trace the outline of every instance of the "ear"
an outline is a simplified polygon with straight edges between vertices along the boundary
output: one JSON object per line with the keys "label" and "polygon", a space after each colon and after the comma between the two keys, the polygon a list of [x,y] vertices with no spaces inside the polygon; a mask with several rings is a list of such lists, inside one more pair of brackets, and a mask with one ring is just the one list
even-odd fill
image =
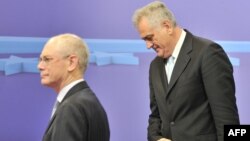
{"label": "ear", "polygon": [[173,27],[172,23],[168,20],[164,20],[166,21],[163,21],[163,27],[165,27],[167,32],[169,35],[173,33]]}
{"label": "ear", "polygon": [[75,55],[70,55],[68,59],[69,59],[69,62],[68,71],[72,71],[76,69],[78,65],[79,60],[77,56]]}

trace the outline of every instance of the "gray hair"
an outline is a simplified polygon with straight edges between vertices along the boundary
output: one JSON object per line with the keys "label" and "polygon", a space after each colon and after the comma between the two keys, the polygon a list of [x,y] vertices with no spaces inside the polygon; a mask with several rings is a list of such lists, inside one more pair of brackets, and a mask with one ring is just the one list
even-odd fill
{"label": "gray hair", "polygon": [[47,42],[50,43],[51,43],[58,47],[59,47],[60,53],[61,54],[66,57],[68,55],[74,54],[75,55],[79,58],[79,69],[84,73],[86,70],[88,65],[89,59],[89,52],[88,47],[84,40],[78,36],[74,34],[67,33],[65,34],[61,34],[53,37]]}
{"label": "gray hair", "polygon": [[173,24],[171,25],[176,26],[176,21],[174,16],[170,10],[165,6],[163,2],[157,1],[153,1],[155,2],[150,3],[147,5],[143,7],[136,10],[132,18],[132,21],[136,28],[137,27],[138,29],[138,25],[142,19],[143,18],[147,18],[151,26],[157,26],[163,22],[164,20],[168,20]]}

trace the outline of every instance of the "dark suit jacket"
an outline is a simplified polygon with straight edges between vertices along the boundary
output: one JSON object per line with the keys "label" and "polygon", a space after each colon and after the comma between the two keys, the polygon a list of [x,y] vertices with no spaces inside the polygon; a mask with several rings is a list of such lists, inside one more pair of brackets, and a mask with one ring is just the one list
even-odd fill
{"label": "dark suit jacket", "polygon": [[51,120],[42,140],[45,141],[109,141],[110,135],[109,126],[107,116],[105,111],[99,101],[95,95],[91,90],[85,81],[77,84],[68,92],[63,100],[58,107],[54,115]]}
{"label": "dark suit jacket", "polygon": [[151,62],[149,78],[150,86],[150,103],[151,113],[149,117],[148,136],[148,141],[155,141],[163,137],[171,139],[175,141],[223,141],[223,125],[228,124],[239,124],[239,119],[235,95],[235,87],[233,75],[233,68],[224,50],[217,44],[211,41],[193,35],[186,30],[187,34],[175,64],[169,85],[167,81],[164,64],[166,60],[157,57]]}

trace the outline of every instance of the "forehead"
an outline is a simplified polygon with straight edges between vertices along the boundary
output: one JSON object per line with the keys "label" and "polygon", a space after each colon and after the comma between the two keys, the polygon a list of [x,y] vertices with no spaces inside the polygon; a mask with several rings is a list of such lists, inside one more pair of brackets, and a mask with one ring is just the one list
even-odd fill
{"label": "forehead", "polygon": [[41,56],[57,56],[59,53],[58,47],[56,46],[57,45],[52,42],[47,42],[49,43],[46,43],[40,55]]}
{"label": "forehead", "polygon": [[142,18],[138,25],[138,30],[141,38],[146,38],[144,37],[149,36],[153,34],[153,29],[149,24],[148,20],[146,18]]}

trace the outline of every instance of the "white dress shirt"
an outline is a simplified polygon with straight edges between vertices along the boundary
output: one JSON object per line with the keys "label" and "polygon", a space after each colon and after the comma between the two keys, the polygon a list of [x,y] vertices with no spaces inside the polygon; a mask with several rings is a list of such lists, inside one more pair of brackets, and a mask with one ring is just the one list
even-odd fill
{"label": "white dress shirt", "polygon": [[52,118],[54,114],[58,105],[59,104],[60,104],[70,89],[80,82],[85,81],[83,79],[79,79],[79,80],[74,81],[69,84],[62,89],[59,93],[57,97],[57,99],[53,107],[52,113],[51,116]]}
{"label": "white dress shirt", "polygon": [[182,29],[181,35],[176,45],[172,54],[168,59],[165,65],[166,74],[167,74],[168,83],[170,82],[172,73],[174,67],[180,51],[183,44],[184,40],[186,36],[186,32],[183,30]]}

